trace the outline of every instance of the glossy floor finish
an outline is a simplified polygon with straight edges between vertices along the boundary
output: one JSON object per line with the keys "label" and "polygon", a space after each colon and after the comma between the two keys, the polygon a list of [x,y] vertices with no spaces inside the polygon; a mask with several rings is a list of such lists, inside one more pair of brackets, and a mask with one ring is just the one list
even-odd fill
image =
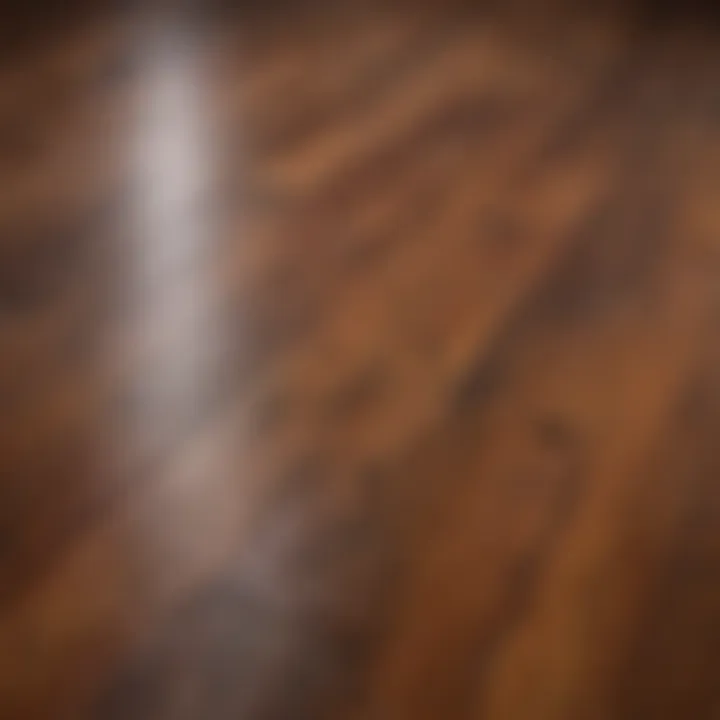
{"label": "glossy floor finish", "polygon": [[0,714],[3,720],[340,720],[584,720],[720,718],[720,27],[711,10],[619,3],[342,2],[252,3],[231,10],[219,3],[97,4],[44,16],[16,10],[18,28],[0,61]]}

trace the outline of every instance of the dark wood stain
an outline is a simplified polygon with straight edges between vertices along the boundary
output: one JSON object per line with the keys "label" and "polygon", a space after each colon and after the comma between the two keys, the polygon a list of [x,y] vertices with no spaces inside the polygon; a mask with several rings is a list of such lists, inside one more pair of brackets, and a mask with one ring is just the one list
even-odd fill
{"label": "dark wood stain", "polygon": [[720,561],[717,438],[720,427],[720,149],[718,12],[707,3],[450,0],[92,3],[8,2],[0,33],[0,712],[1,720],[412,719],[554,720],[718,717],[720,710]]}

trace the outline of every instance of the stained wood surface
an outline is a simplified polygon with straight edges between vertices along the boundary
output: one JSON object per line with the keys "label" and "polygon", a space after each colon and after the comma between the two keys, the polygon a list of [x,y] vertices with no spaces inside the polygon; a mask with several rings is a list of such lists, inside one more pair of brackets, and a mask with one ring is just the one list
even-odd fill
{"label": "stained wood surface", "polygon": [[720,717],[720,26],[712,9],[667,4],[371,2],[331,3],[71,4],[61,11],[15,4],[3,29],[0,75],[0,715],[3,720],[376,719],[600,720]]}

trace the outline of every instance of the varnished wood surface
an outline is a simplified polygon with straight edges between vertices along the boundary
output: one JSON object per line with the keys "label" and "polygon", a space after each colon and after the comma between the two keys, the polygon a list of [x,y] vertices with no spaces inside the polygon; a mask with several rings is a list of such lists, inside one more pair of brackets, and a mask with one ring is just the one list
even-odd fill
{"label": "varnished wood surface", "polygon": [[336,3],[74,4],[60,12],[19,3],[7,15],[0,65],[0,718],[7,720],[364,719],[611,720],[720,717],[720,30],[713,9],[654,3],[343,2]]}

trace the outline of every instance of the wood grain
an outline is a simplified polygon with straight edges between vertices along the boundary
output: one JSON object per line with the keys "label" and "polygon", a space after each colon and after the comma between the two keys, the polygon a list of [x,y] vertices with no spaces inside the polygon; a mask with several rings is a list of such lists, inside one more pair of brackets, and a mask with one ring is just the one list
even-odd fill
{"label": "wood grain", "polygon": [[720,514],[716,433],[720,428],[720,58],[717,13],[701,4],[532,2],[342,2],[162,3],[10,6],[8,40],[0,55],[0,713],[2,720],[377,719],[594,720],[720,717]]}

